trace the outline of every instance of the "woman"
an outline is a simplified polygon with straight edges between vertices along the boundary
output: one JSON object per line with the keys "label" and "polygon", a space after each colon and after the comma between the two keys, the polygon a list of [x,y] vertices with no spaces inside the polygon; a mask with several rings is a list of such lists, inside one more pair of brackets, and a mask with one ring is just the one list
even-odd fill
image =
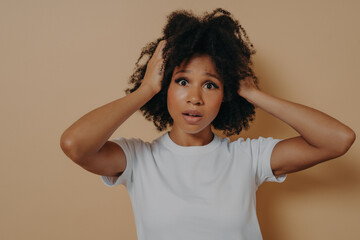
{"label": "woman", "polygon": [[[85,169],[101,176],[104,183],[110,186],[123,184],[129,192],[134,212],[138,239],[262,239],[256,213],[256,190],[264,181],[283,182],[288,173],[299,171],[345,154],[356,139],[352,129],[335,119],[315,109],[269,95],[258,88],[258,80],[252,70],[251,55],[255,53],[244,29],[228,12],[222,9],[216,9],[212,13],[196,18],[191,12],[176,11],[169,15],[167,24],[163,30],[164,36],[144,47],[137,64],[137,69],[130,79],[134,87],[126,90],[127,95],[94,110],[85,115],[68,128],[61,137],[61,147],[68,157]],[[247,139],[240,138],[232,142],[213,133],[211,127],[223,131],[226,136],[237,134],[253,120],[255,106],[286,122],[301,135],[284,140],[269,138]],[[126,139],[122,137],[109,141],[110,137],[116,129],[139,108],[148,120],[152,120],[160,132],[170,126],[171,130],[150,143],[137,138]],[[145,55],[150,57],[144,65],[138,64]]]}

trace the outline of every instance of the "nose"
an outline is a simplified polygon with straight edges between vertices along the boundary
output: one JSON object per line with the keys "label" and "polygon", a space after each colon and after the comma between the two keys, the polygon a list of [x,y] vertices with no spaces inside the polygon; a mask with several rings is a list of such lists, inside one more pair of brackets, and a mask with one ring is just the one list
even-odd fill
{"label": "nose", "polygon": [[195,105],[202,105],[203,103],[202,95],[201,94],[201,90],[197,87],[190,87],[188,91],[187,102],[187,103],[191,103]]}

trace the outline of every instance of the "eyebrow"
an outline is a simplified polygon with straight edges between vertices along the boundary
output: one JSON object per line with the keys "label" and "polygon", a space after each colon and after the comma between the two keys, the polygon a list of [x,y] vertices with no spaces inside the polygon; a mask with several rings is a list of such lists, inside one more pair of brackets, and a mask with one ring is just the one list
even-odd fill
{"label": "eyebrow", "polygon": [[[215,78],[221,82],[221,81],[218,76],[207,72],[204,74],[212,77]],[[179,73],[187,73],[192,71],[186,70],[180,70],[176,72],[175,75]]]}

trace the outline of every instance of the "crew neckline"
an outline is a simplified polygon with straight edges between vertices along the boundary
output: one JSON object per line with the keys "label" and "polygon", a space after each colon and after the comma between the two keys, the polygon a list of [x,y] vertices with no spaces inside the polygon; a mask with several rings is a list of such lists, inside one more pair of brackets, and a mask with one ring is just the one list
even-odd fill
{"label": "crew neckline", "polygon": [[164,133],[160,139],[160,142],[169,149],[177,153],[184,154],[196,154],[207,153],[216,149],[220,143],[222,138],[215,133],[214,132],[214,137],[211,142],[205,145],[201,146],[182,146],[177,144],[171,139],[169,135],[169,131],[165,133]]}

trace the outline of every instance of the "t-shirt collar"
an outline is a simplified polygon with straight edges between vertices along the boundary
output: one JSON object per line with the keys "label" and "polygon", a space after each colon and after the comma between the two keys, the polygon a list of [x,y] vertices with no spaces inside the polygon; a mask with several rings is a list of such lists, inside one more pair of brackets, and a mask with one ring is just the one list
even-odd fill
{"label": "t-shirt collar", "polygon": [[160,142],[166,147],[171,150],[177,153],[184,154],[196,154],[207,153],[210,151],[212,151],[217,148],[221,141],[221,137],[214,133],[214,137],[211,142],[206,145],[200,146],[181,146],[177,144],[171,139],[169,135],[169,131],[165,132],[160,138]]}

